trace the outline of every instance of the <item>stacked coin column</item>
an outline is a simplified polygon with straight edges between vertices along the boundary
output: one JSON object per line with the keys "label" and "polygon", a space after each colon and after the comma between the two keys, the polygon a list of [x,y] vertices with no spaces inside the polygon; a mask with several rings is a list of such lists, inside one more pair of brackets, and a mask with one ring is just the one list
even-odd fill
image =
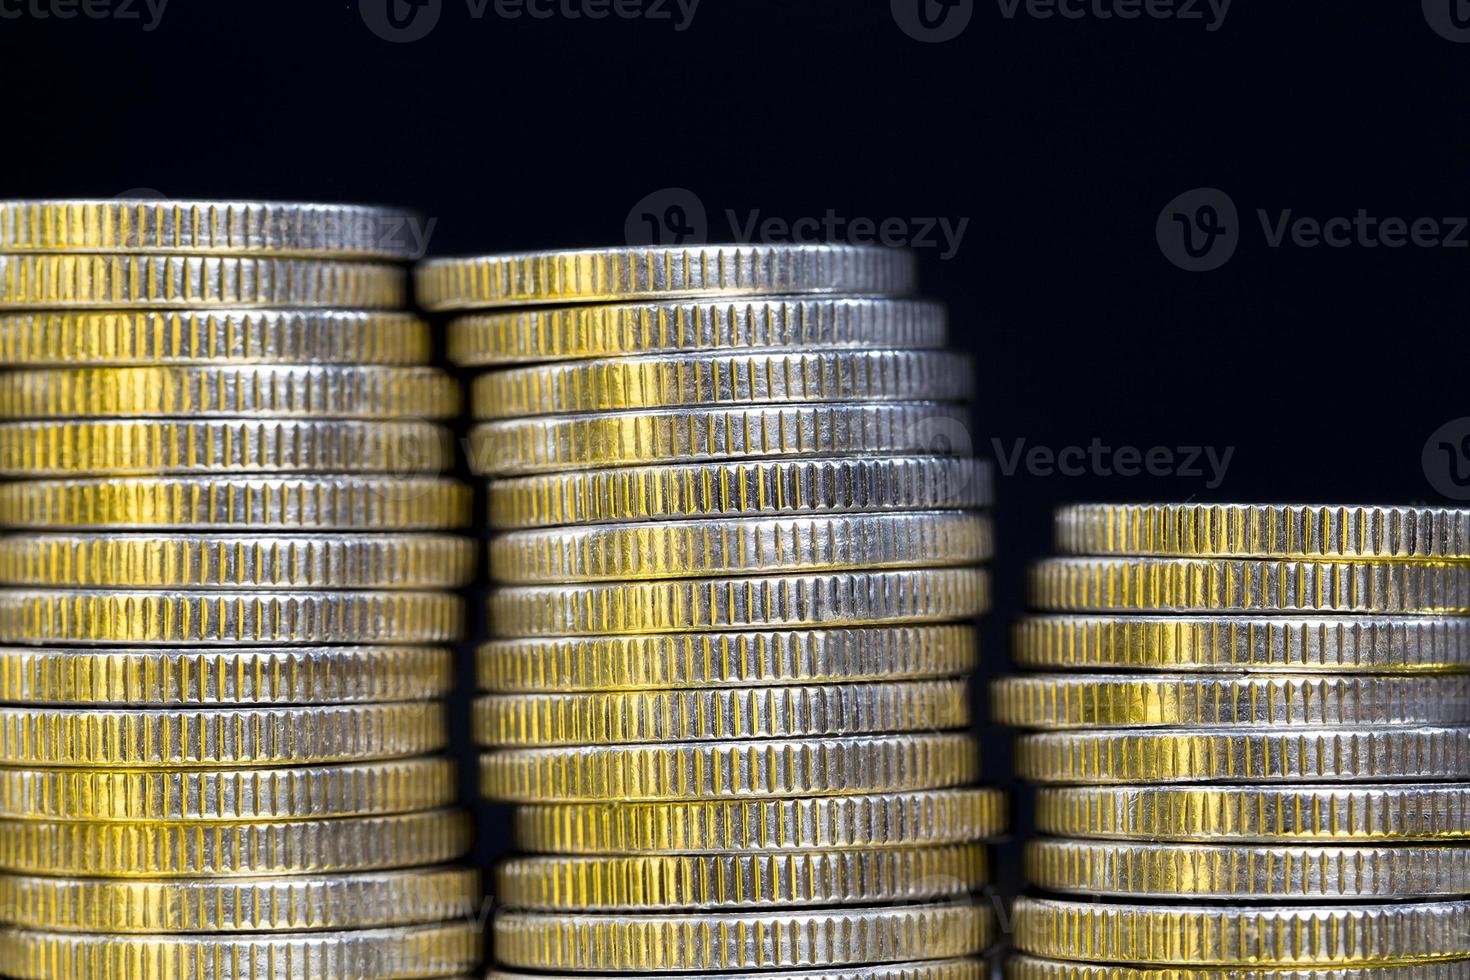
{"label": "stacked coin column", "polygon": [[427,326],[402,310],[406,281],[390,231],[402,227],[402,213],[332,206],[158,202],[0,202],[0,348],[8,367],[0,386],[0,518],[12,531],[0,544],[0,852],[0,974],[26,978],[220,977],[235,980],[343,980],[461,975],[479,962],[479,880],[474,870],[445,865],[467,852],[470,830],[455,798],[442,709],[464,610],[452,590],[466,581],[475,557],[470,541],[451,532],[468,522],[467,488],[437,475],[452,463],[450,433],[432,420],[456,415],[460,395],[451,379],[426,364]]}
{"label": "stacked coin column", "polygon": [[1015,629],[1015,657],[1022,666],[1045,671],[998,681],[993,705],[1004,722],[1043,731],[1019,738],[1018,773],[1042,785],[1037,802],[1038,837],[1026,846],[1027,877],[1045,893],[1018,902],[1011,980],[1179,977],[1181,969],[1228,977],[1412,978],[1462,976],[1470,966],[1470,785],[1470,530],[1470,511],[1398,507],[1181,505],[1070,507],[1057,515],[1057,542],[1067,556],[1041,562],[1032,573],[1031,597],[1038,612]]}
{"label": "stacked coin column", "polygon": [[1003,799],[970,785],[979,772],[965,681],[977,652],[972,622],[986,604],[988,471],[962,453],[971,366],[944,350],[943,310],[901,297],[912,287],[912,260],[899,252],[839,247],[713,248],[591,251],[439,261],[422,266],[419,295],[431,310],[491,309],[451,323],[451,356],[461,364],[494,368],[474,385],[473,464],[490,478],[491,548],[493,640],[479,651],[483,696],[476,711],[485,795],[516,804],[516,840],[529,853],[498,868],[495,955],[504,970],[738,973],[782,968],[848,977],[979,978],[994,925],[989,907],[971,896],[986,880],[985,840],[1003,827]]}

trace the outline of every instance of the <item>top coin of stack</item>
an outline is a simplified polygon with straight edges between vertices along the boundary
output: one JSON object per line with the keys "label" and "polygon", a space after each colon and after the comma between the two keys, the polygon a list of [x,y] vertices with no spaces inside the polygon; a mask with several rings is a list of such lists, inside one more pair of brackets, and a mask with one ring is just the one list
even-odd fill
{"label": "top coin of stack", "polygon": [[469,829],[455,802],[440,700],[448,690],[462,610],[453,592],[472,571],[472,544],[452,532],[468,524],[468,489],[445,477],[452,441],[441,421],[458,415],[458,386],[432,366],[426,325],[403,309],[414,216],[390,209],[244,202],[0,201],[0,359],[0,470],[0,523],[16,532],[1,538],[0,738],[0,974],[34,979],[215,975],[225,963],[233,980],[346,980],[362,976],[439,977],[462,974],[478,962],[480,888],[475,872],[447,864],[466,853]]}
{"label": "top coin of stack", "polygon": [[985,608],[989,471],[964,453],[971,365],[946,350],[943,308],[911,299],[913,260],[900,252],[840,246],[588,250],[425,263],[418,289],[428,308],[463,313],[448,327],[453,360],[491,369],[474,383],[473,464],[490,482],[492,619],[497,638],[480,649],[477,721],[485,795],[516,804],[517,839],[528,852],[499,868],[497,895],[514,908],[495,922],[495,955],[506,970],[749,973],[796,969],[813,976],[978,980],[993,921],[969,896],[986,881],[985,840],[1003,829],[1003,799],[970,784],[977,775],[977,747],[969,735],[965,676],[976,658],[973,619]]}
{"label": "top coin of stack", "polygon": [[1041,836],[1026,847],[1028,878],[1040,889],[1084,898],[1024,898],[1018,906],[1013,980],[1078,980],[1123,972],[1149,978],[1168,968],[1330,969],[1332,976],[1425,976],[1409,964],[1447,960],[1450,972],[1470,969],[1470,847],[1470,593],[1470,511],[1433,508],[1187,504],[1065,507],[1057,516],[1057,544],[1068,556],[1043,561],[1032,571],[1031,602],[1042,612],[1017,624],[1013,655],[1022,666],[1042,671],[998,681],[993,706],[1002,722],[1043,731],[1020,738],[1017,763],[1021,776],[1043,784],[1036,807]]}

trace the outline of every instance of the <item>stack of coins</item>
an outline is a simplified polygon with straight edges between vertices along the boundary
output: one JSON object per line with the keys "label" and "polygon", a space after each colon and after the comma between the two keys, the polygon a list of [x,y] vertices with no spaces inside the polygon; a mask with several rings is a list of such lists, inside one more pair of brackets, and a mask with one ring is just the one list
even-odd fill
{"label": "stack of coins", "polygon": [[946,351],[943,308],[905,298],[915,275],[911,257],[879,248],[761,247],[580,251],[428,262],[420,272],[419,295],[431,310],[486,310],[450,323],[451,358],[463,365],[497,368],[475,382],[472,463],[490,482],[491,572],[498,585],[488,604],[495,639],[478,652],[483,697],[475,710],[485,795],[514,805],[517,842],[528,853],[498,868],[494,954],[505,971],[744,974],[792,970],[811,978],[978,980],[993,927],[991,910],[973,895],[987,879],[985,840],[1003,827],[1003,798],[970,785],[979,773],[965,677],[976,661],[975,619],[986,603],[988,470],[964,453],[971,365]]}
{"label": "stack of coins", "polygon": [[473,544],[449,532],[469,520],[467,488],[437,475],[452,462],[452,436],[434,420],[457,415],[460,396],[451,378],[430,366],[427,326],[405,311],[401,212],[337,206],[134,201],[0,203],[0,355],[11,369],[0,380],[0,521],[14,532],[0,538],[0,890],[0,974],[25,978],[213,977],[254,980],[445,977],[478,965],[480,885],[475,871],[444,864],[466,853],[470,830],[454,799],[441,700],[452,682],[449,644],[461,635],[462,602],[450,592],[472,572]]}
{"label": "stack of coins", "polygon": [[1056,518],[1061,557],[1040,562],[1030,579],[1033,605],[1042,612],[1019,623],[1013,642],[1018,663],[1041,672],[998,681],[992,703],[1002,721],[1042,731],[1019,739],[1016,766],[1023,777],[1039,783],[1036,838],[1026,846],[1027,877],[1044,892],[1018,903],[1011,980],[1153,980],[1180,977],[1448,978],[1470,971],[1470,737],[1470,512],[1429,507],[1186,505],[1069,507]]}

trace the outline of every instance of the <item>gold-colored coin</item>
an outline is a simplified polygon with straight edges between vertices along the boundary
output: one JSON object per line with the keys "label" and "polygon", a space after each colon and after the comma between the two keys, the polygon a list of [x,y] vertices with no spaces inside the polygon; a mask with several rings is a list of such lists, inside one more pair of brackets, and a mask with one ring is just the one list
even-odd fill
{"label": "gold-colored coin", "polygon": [[497,581],[509,584],[679,578],[767,573],[945,566],[975,564],[991,557],[992,529],[987,517],[961,510],[901,513],[703,520],[516,531],[497,536],[489,546],[490,573]]}
{"label": "gold-colored coin", "polygon": [[890,793],[953,787],[972,782],[979,774],[978,746],[968,734],[940,733],[799,740],[766,740],[684,744],[500,750],[482,755],[481,790],[490,799],[521,803],[706,800]]}
{"label": "gold-colored coin", "polygon": [[1297,968],[1193,968],[1184,966],[1150,968],[1108,964],[1081,963],[1014,955],[1005,962],[1005,980],[1466,980],[1470,975],[1470,960],[1433,961],[1404,964],[1358,965],[1337,967]]}
{"label": "gold-colored coin", "polygon": [[1449,842],[1470,838],[1470,785],[1455,783],[1425,783],[1398,785],[1288,786],[1176,786],[1050,787],[1039,790],[1036,802],[1037,829],[1045,833],[1076,837],[1147,840],[1335,843],[1422,841]]}
{"label": "gold-colored coin", "polygon": [[194,307],[252,307],[398,309],[406,304],[406,275],[395,266],[357,262],[239,257],[127,254],[0,255],[0,309],[134,308],[183,309]]}
{"label": "gold-colored coin", "polygon": [[404,535],[322,534],[283,536],[259,534],[84,534],[64,535],[12,535],[0,537],[0,584],[27,587],[85,587],[171,589],[452,589],[469,583],[474,573],[474,543],[466,537],[416,534]]}
{"label": "gold-colored coin", "polygon": [[518,747],[652,743],[771,738],[800,738],[930,731],[963,728],[969,725],[969,701],[966,681],[959,679],[887,684],[860,684],[650,692],[597,692],[554,694],[519,694],[481,697],[474,705],[474,733],[479,744],[494,747]]}
{"label": "gold-colored coin", "polygon": [[1402,780],[1449,780],[1470,778],[1470,727],[1404,727],[1313,729],[1279,732],[1264,729],[1063,731],[1024,736],[1016,742],[1016,771],[1022,778],[1045,783],[1108,784],[1168,782],[1248,782],[1297,783]]}
{"label": "gold-colored coin", "polygon": [[32,705],[207,706],[409,702],[444,697],[452,690],[454,675],[452,651],[441,647],[398,646],[344,647],[249,647],[217,649],[0,648],[0,701]]}
{"label": "gold-colored coin", "polygon": [[994,938],[994,918],[989,908],[963,903],[949,903],[814,911],[720,913],[567,915],[506,912],[496,918],[493,933],[497,960],[510,967],[555,971],[670,972],[825,968],[972,955],[982,952]]}
{"label": "gold-colored coin", "polygon": [[[990,974],[984,961],[977,958],[964,958],[848,967],[835,967],[827,971],[817,966],[806,970],[752,973],[686,974],[681,980],[982,980]],[[493,970],[486,975],[486,980],[537,980],[542,975]],[[614,976],[579,974],[582,980],[615,980]],[[1407,977],[1402,980],[1464,980],[1460,977],[1429,978]]]}
{"label": "gold-colored coin", "polygon": [[435,810],[408,814],[270,823],[209,823],[0,821],[0,869],[21,873],[57,876],[74,875],[80,867],[97,876],[133,879],[150,878],[323,874],[432,865],[458,859],[470,849],[472,834],[467,815],[460,810]]}
{"label": "gold-colored coin", "polygon": [[517,857],[499,864],[496,875],[496,897],[511,908],[547,911],[621,911],[749,909],[898,903],[965,896],[985,885],[989,873],[985,846],[973,844],[920,848],[859,849],[747,854]]}
{"label": "gold-colored coin", "polygon": [[716,800],[693,802],[625,803],[590,803],[516,807],[514,818],[517,844],[524,850],[553,854],[701,853],[729,851],[778,851],[929,846],[963,843],[999,836],[1007,827],[1007,794],[997,789],[956,789],[921,792],[770,800]]}
{"label": "gold-colored coin", "polygon": [[971,458],[935,456],[885,456],[657,465],[565,472],[493,481],[489,488],[489,519],[493,527],[506,530],[574,525],[693,519],[723,519],[898,511],[974,510],[992,503],[992,478],[989,463]]}
{"label": "gold-colored coin", "polygon": [[1470,720],[1470,675],[1242,675],[1201,673],[1189,675],[1138,675],[1036,674],[1000,678],[991,687],[992,717],[1000,723],[1017,727],[1051,729],[1107,727],[1322,726],[1449,724]]}
{"label": "gold-colored coin", "polygon": [[932,402],[668,409],[510,419],[480,424],[470,431],[470,465],[477,474],[496,477],[662,463],[721,462],[744,459],[889,454],[967,454],[972,441],[966,407]]}
{"label": "gold-colored coin", "polygon": [[657,246],[575,250],[429,260],[415,269],[416,296],[425,309],[436,311],[524,305],[565,305],[689,297],[741,298],[762,295],[843,294],[861,296],[900,296],[913,290],[917,267],[912,253],[896,249],[839,245],[756,244],[663,247]]}
{"label": "gold-colored coin", "polygon": [[0,817],[68,822],[138,821],[155,823],[287,821],[376,816],[434,809],[450,805],[456,800],[454,765],[446,758],[434,756],[355,764],[313,767],[210,770],[117,770],[0,768]]}
{"label": "gold-colored coin", "polygon": [[501,588],[488,598],[491,617],[499,634],[509,637],[570,636],[833,626],[859,626],[970,620],[988,607],[988,579],[984,570],[968,568],[768,576],[755,578],[613,583],[581,586]]}
{"label": "gold-colored coin", "polygon": [[0,589],[0,644],[141,644],[146,645],[281,644],[430,644],[458,641],[463,627],[463,603],[456,595],[440,592],[200,592]]}
{"label": "gold-colored coin", "polygon": [[0,875],[0,895],[8,925],[31,929],[103,934],[306,931],[377,928],[473,917],[480,909],[479,873],[468,868],[442,867],[322,876],[140,880]]}
{"label": "gold-colored coin", "polygon": [[364,977],[391,977],[401,980],[424,980],[452,975],[478,967],[481,954],[481,928],[471,920],[389,929],[254,935],[169,935],[147,936],[66,934],[14,929],[0,930],[0,959],[18,980],[136,980],[141,977],[179,979],[209,976],[217,980],[359,980]]}
{"label": "gold-colored coin", "polygon": [[701,351],[751,352],[782,350],[873,348],[916,350],[943,348],[947,337],[947,315],[941,304],[912,300],[853,297],[776,297],[694,301],[673,301],[632,304],[604,304],[525,309],[457,318],[447,325],[449,361],[463,366],[488,366],[636,355],[672,355]]}
{"label": "gold-colored coin", "polygon": [[0,475],[25,478],[53,476],[194,474],[339,473],[436,473],[451,467],[454,457],[453,441],[447,428],[432,423],[408,421],[317,421],[238,419],[117,419],[0,423]]}
{"label": "gold-colored coin", "polygon": [[149,477],[20,481],[0,484],[0,525],[32,529],[232,529],[266,531],[428,531],[467,527],[471,520],[471,491],[462,482],[434,477],[337,475],[316,477]]}
{"label": "gold-colored coin", "polygon": [[1014,943],[1020,951],[1038,956],[1120,963],[1190,966],[1294,967],[1365,966],[1470,956],[1470,901],[1333,905],[1149,905],[1024,898],[1016,902]]}
{"label": "gold-colored coin", "polygon": [[442,749],[447,738],[442,704],[431,702],[258,708],[120,710],[24,707],[0,707],[0,760],[9,765],[106,768],[218,767],[346,762],[416,755]]}
{"label": "gold-colored coin", "polygon": [[1049,891],[1087,895],[1198,899],[1342,899],[1346,900],[1457,897],[1470,891],[1470,849],[1459,846],[1396,845],[1390,846],[1312,846],[1131,842],[1039,838],[1028,841],[1025,848],[1026,878],[1032,885]]}
{"label": "gold-colored coin", "polygon": [[1134,558],[1056,558],[1033,565],[1030,581],[1031,602],[1037,608],[1066,611],[1273,613],[1470,614],[1470,563],[1415,560],[1361,560],[1328,562],[1273,560]]}
{"label": "gold-colored coin", "polygon": [[1210,504],[1080,505],[1062,508],[1056,514],[1056,534],[1059,551],[1085,555],[1138,555],[1309,559],[1360,558],[1470,558],[1470,509],[1421,507]]}
{"label": "gold-colored coin", "polygon": [[0,373],[0,417],[19,419],[110,417],[250,417],[348,419],[448,419],[460,413],[459,384],[445,372],[429,367],[324,366],[161,366],[33,369]]}
{"label": "gold-colored coin", "polygon": [[1349,673],[1460,672],[1470,670],[1470,619],[1462,617],[1395,616],[1262,616],[1258,615],[1160,616],[1056,616],[1028,616],[1018,621],[1012,635],[1012,655],[1018,664],[1033,669],[1215,670],[1282,671]]}
{"label": "gold-colored coin", "polygon": [[2,201],[0,205],[0,252],[153,252],[203,254],[268,254],[273,256],[413,259],[423,255],[423,217],[399,208],[323,203],[136,199]]}
{"label": "gold-colored coin", "polygon": [[428,325],[411,313],[394,311],[201,309],[172,311],[152,310],[46,311],[0,314],[0,362],[15,367],[74,367],[80,365],[155,366],[193,364],[268,364],[419,365],[429,363],[433,349]]}
{"label": "gold-colored coin", "polygon": [[974,368],[969,358],[949,351],[860,350],[666,354],[536,365],[489,372],[474,379],[471,400],[476,419],[491,420],[520,417],[699,406],[858,402],[969,401],[974,395]]}
{"label": "gold-colored coin", "polygon": [[730,688],[799,684],[918,680],[958,676],[975,669],[979,642],[972,626],[936,625],[835,629],[751,631],[732,633],[681,633],[638,636],[499,640],[482,645],[478,652],[478,679],[481,689],[504,693]]}

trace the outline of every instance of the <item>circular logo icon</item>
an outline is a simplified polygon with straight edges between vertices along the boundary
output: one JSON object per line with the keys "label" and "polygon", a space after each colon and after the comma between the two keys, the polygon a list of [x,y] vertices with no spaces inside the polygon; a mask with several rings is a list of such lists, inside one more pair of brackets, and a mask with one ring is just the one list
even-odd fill
{"label": "circular logo icon", "polygon": [[1431,486],[1444,497],[1461,501],[1470,500],[1470,417],[1461,417],[1443,425],[1430,436],[1423,448],[1421,458],[1424,473]]}
{"label": "circular logo icon", "polygon": [[366,26],[378,37],[392,43],[410,43],[427,37],[437,25],[443,10],[443,0],[359,0],[359,12]]}
{"label": "circular logo icon", "polygon": [[1205,187],[1188,191],[1171,200],[1160,213],[1156,226],[1158,244],[1165,257],[1176,266],[1187,271],[1204,272],[1218,269],[1231,259],[1239,245],[1240,231],[1237,209],[1229,195],[1219,189]]}
{"label": "circular logo icon", "polygon": [[1470,0],[1422,0],[1422,7],[1425,18],[1430,27],[1438,34],[1448,40],[1459,43],[1470,43]]}
{"label": "circular logo icon", "polygon": [[953,40],[961,35],[967,28],[974,14],[974,0],[890,0],[892,15],[899,27],[912,38],[923,43],[941,43]]}
{"label": "circular logo icon", "polygon": [[696,193],[686,188],[672,187],[660,189],[644,197],[630,210],[625,223],[625,240],[628,245],[651,245],[662,246],[706,243],[708,239],[708,220],[705,205]]}

